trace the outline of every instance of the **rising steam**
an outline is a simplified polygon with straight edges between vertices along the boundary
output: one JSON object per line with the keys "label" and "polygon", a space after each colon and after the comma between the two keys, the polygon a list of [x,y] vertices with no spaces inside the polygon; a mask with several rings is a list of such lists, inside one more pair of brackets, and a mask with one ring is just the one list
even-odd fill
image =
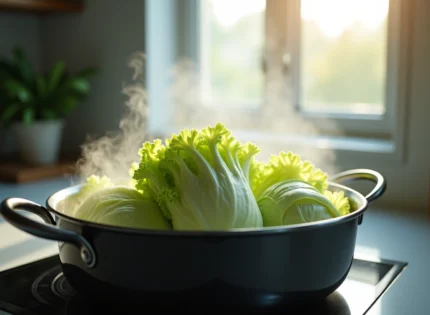
{"label": "rising steam", "polygon": [[129,67],[134,69],[132,84],[124,86],[122,92],[129,97],[126,103],[126,111],[124,117],[120,120],[118,132],[110,132],[98,139],[89,139],[81,146],[82,152],[81,157],[78,161],[77,166],[79,176],[83,179],[93,174],[101,176],[105,175],[109,177],[113,180],[121,180],[128,176],[128,172],[133,162],[138,161],[138,151],[145,140],[147,136],[147,127],[148,114],[147,94],[142,81],[144,73],[145,57],[143,53],[138,52],[133,55],[128,64]]}
{"label": "rising steam", "polygon": [[[170,131],[175,132],[181,128],[201,128],[221,122],[228,127],[239,140],[254,142],[260,147],[261,151],[256,157],[261,160],[266,160],[273,154],[277,154],[281,151],[291,151],[310,161],[329,174],[333,174],[338,171],[335,167],[335,155],[333,150],[327,148],[323,150],[311,144],[304,144],[303,139],[317,138],[322,132],[310,122],[304,119],[294,107],[291,90],[292,85],[278,67],[269,68],[265,74],[264,102],[258,110],[229,107],[223,107],[222,95],[211,94],[209,99],[204,92],[203,81],[195,67],[190,61],[185,60],[176,64],[172,72],[171,101],[174,106],[173,125],[176,129]],[[325,119],[324,124],[341,133],[332,120]],[[204,101],[209,100],[210,104]]]}
{"label": "rising steam", "polygon": [[[168,124],[174,128],[165,132],[166,138],[184,128],[201,128],[221,122],[236,135],[239,139],[256,143],[262,149],[257,159],[266,160],[271,154],[277,154],[281,151],[292,151],[311,161],[318,167],[332,175],[336,170],[334,166],[335,156],[332,150],[322,150],[308,145],[304,146],[294,137],[307,136],[316,136],[321,132],[309,122],[304,120],[294,108],[291,96],[291,82],[287,81],[281,71],[268,69],[265,74],[265,102],[260,110],[244,110],[249,113],[245,115],[243,109],[221,107],[221,96],[211,94],[210,103],[218,106],[209,106],[205,101],[209,97],[205,97],[201,79],[193,63],[185,60],[177,63],[171,73],[171,85],[168,90],[172,107],[172,119]],[[145,71],[145,55],[139,52],[132,55],[128,66],[134,70],[132,84],[123,87],[123,93],[128,96],[125,115],[121,120],[119,126],[119,131],[109,133],[98,139],[88,139],[82,146],[82,153],[77,165],[79,176],[83,179],[93,174],[101,176],[105,175],[114,180],[121,180],[127,177],[132,163],[139,160],[138,151],[149,136],[147,127],[149,114],[146,90],[142,82]],[[326,124],[334,125],[332,121],[327,120]],[[286,140],[292,140],[287,144]]]}

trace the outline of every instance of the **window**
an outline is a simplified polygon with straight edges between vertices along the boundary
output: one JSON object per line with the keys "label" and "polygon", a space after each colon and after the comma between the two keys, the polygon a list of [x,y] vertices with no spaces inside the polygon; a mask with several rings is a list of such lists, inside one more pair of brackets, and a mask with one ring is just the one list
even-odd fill
{"label": "window", "polygon": [[[382,0],[327,0],[323,1],[307,0],[288,0],[286,10],[288,51],[291,55],[289,65],[294,87],[294,104],[301,115],[327,133],[339,131],[345,135],[388,139],[393,137],[393,133],[396,129],[395,117],[400,96],[397,91],[399,62],[398,54],[400,49],[399,14],[398,1]],[[323,126],[328,119],[336,124],[334,128]]]}
{"label": "window", "polygon": [[265,20],[265,0],[238,0],[234,1],[218,0],[207,0],[199,2],[201,6],[200,35],[200,50],[203,97],[202,104],[213,107],[260,108],[264,98],[264,73],[262,69],[262,58],[265,42],[265,34],[264,30]]}
{"label": "window", "polygon": [[389,0],[365,0],[355,1],[335,0],[325,1],[303,0],[300,3],[300,18],[299,25],[294,25],[292,29],[299,29],[298,53],[300,89],[298,91],[298,104],[302,110],[307,111],[372,115],[383,115],[386,109],[385,97],[387,61],[387,23]]}
{"label": "window", "polygon": [[[400,5],[408,2],[397,0],[183,0],[171,2],[163,9],[164,21],[168,19],[167,7],[173,12],[169,19],[177,46],[174,64],[183,57],[191,59],[195,66],[195,76],[183,68],[176,72],[174,92],[176,110],[172,116],[173,123],[165,121],[165,125],[175,130],[187,126],[197,127],[219,120],[225,121],[234,129],[271,137],[293,135],[293,139],[303,139],[296,135],[339,136],[354,139],[369,139],[386,142],[374,150],[392,151],[400,148],[402,141],[401,127],[405,93],[407,31],[401,32],[402,18]],[[154,33],[154,41],[151,47],[160,46],[157,58],[166,53]],[[168,111],[155,108],[162,117]],[[159,22],[157,33],[166,27]],[[163,2],[149,1],[155,6]],[[160,128],[160,122],[156,121],[152,124]],[[153,101],[160,105],[167,101]],[[396,148],[391,142],[396,141]]]}
{"label": "window", "polygon": [[397,68],[396,48],[392,44],[390,51],[388,39],[397,40],[396,24],[398,20],[395,1],[384,0],[222,0],[203,0],[198,3],[200,7],[200,18],[198,27],[200,38],[199,44],[200,64],[202,83],[201,105],[226,109],[239,108],[262,111],[281,101],[263,92],[270,90],[270,84],[280,85],[269,81],[264,71],[269,54],[274,66],[282,70],[283,77],[277,79],[286,83],[283,94],[277,90],[276,95],[286,95],[282,106],[291,106],[303,118],[329,133],[333,130],[326,126],[327,119],[336,123],[336,129],[351,135],[389,137],[393,128],[392,121],[395,108]]}

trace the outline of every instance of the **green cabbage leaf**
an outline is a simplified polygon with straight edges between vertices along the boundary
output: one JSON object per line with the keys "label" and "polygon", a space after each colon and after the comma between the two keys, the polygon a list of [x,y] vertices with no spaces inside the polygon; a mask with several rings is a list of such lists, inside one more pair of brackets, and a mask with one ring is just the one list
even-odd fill
{"label": "green cabbage leaf", "polygon": [[79,191],[69,196],[60,202],[57,206],[57,210],[67,215],[75,216],[76,211],[83,202],[90,196],[95,192],[105,188],[114,187],[114,185],[110,178],[105,176],[92,175],[86,178],[86,182],[82,185]]}
{"label": "green cabbage leaf", "polygon": [[351,209],[348,197],[346,196],[345,195],[343,191],[337,191],[333,192],[329,190],[325,190],[327,191],[324,191],[324,194],[327,198],[331,202],[341,215],[344,215],[349,214]]}
{"label": "green cabbage leaf", "polygon": [[252,190],[257,200],[259,199],[263,192],[267,190],[271,186],[286,180],[299,180],[308,183],[322,193],[328,188],[328,175],[309,161],[302,160],[300,156],[291,152],[285,152],[281,151],[278,155],[272,155],[267,163],[254,160],[251,163],[250,178]]}
{"label": "green cabbage leaf", "polygon": [[167,230],[172,228],[155,201],[147,195],[142,194],[134,189],[127,187],[116,186],[100,189],[92,193],[78,208],[75,213],[75,217],[79,219],[91,222],[121,227],[147,229]]}
{"label": "green cabbage leaf", "polygon": [[250,143],[243,144],[234,138],[229,130],[219,123],[214,126],[209,126],[200,130],[194,129],[184,129],[167,140],[164,145],[159,138],[153,142],[145,142],[138,154],[141,156],[138,169],[134,171],[133,177],[136,181],[136,189],[149,192],[157,202],[165,215],[172,223],[174,229],[181,230],[225,230],[239,228],[263,227],[262,217],[249,183],[249,170],[253,157],[260,151],[257,147]]}
{"label": "green cabbage leaf", "polygon": [[313,222],[337,217],[341,215],[338,210],[327,197],[312,185],[304,181],[298,180],[285,180],[272,185],[263,192],[258,200],[258,204],[263,218],[264,226],[278,226]]}

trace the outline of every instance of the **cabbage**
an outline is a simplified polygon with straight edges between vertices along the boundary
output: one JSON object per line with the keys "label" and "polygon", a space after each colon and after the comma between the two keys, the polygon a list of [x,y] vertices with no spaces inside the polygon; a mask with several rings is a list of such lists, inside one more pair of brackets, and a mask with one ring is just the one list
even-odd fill
{"label": "cabbage", "polygon": [[76,211],[81,204],[90,196],[95,192],[105,188],[120,186],[124,186],[134,188],[136,183],[132,177],[134,172],[137,168],[138,164],[135,162],[133,162],[128,172],[128,177],[121,178],[114,181],[110,178],[106,176],[99,176],[94,174],[86,178],[86,183],[84,183],[79,191],[69,196],[60,202],[57,206],[57,210],[69,215],[74,216]]}
{"label": "cabbage", "polygon": [[213,127],[209,126],[200,130],[193,129],[180,131],[179,136],[175,134],[163,144],[159,138],[153,142],[145,142],[139,153],[141,157],[138,169],[133,173],[136,181],[136,189],[149,192],[157,202],[165,214],[172,222],[173,228],[179,230],[226,230],[236,228],[262,227],[263,223],[261,214],[249,183],[249,170],[253,156],[259,152],[258,148],[250,143],[242,144],[234,138],[224,125],[218,124]]}
{"label": "cabbage", "polygon": [[251,143],[242,143],[233,137],[230,131],[221,123],[200,130],[194,129],[184,129],[163,142],[159,139],[144,142],[138,153],[140,160],[132,163],[127,176],[113,182],[109,177],[92,175],[82,187],[80,191],[61,202],[60,208],[65,212],[84,220],[117,226],[141,228],[188,230],[226,230],[240,228],[254,228],[302,223],[322,220],[350,213],[349,199],[341,192],[332,192],[328,190],[328,175],[309,161],[302,160],[300,156],[291,152],[281,152],[276,155],[272,155],[266,164],[255,159],[260,150],[257,146]]}
{"label": "cabbage", "polygon": [[74,216],[79,206],[93,193],[102,189],[110,187],[114,187],[114,185],[109,177],[105,176],[100,177],[96,175],[91,175],[86,179],[86,183],[83,185],[79,191],[69,196],[60,202],[57,206],[57,210],[62,212],[68,215]]}
{"label": "cabbage", "polygon": [[338,191],[334,192],[328,190],[324,191],[324,194],[330,201],[342,216],[350,213],[351,208],[350,207],[349,199],[345,196],[343,191]]}
{"label": "cabbage", "polygon": [[101,189],[94,192],[79,206],[75,213],[75,217],[79,219],[97,223],[123,227],[147,229],[163,229],[161,230],[171,229],[171,227],[158,206],[149,196],[144,195],[132,188],[116,186]]}
{"label": "cabbage", "polygon": [[285,152],[281,151],[278,155],[272,155],[267,163],[264,163],[256,160],[252,161],[250,173],[251,186],[253,193],[258,200],[262,193],[274,184],[287,180],[300,180],[308,183],[322,193],[328,188],[328,175],[309,161],[302,160],[300,156],[291,152]]}
{"label": "cabbage", "polygon": [[340,216],[340,212],[325,195],[321,193],[313,186],[305,181],[295,180],[285,180],[271,186],[264,191],[258,200],[259,207],[262,214],[264,226],[278,226],[296,224],[318,221]]}

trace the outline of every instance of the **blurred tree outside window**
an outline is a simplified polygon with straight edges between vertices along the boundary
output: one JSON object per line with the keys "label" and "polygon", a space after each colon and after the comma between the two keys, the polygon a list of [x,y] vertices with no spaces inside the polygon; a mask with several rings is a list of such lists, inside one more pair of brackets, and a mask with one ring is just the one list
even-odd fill
{"label": "blurred tree outside window", "polygon": [[[386,108],[386,79],[388,14],[389,0],[281,0],[299,3],[299,8],[291,18],[291,12],[279,12],[285,15],[285,19],[294,19],[292,30],[295,34],[296,41],[286,44],[299,52],[298,56],[292,54],[292,63],[300,70],[292,74],[297,84],[296,99],[299,110],[306,111],[371,114],[383,114]],[[242,0],[202,0],[204,4],[201,22],[201,33],[204,38],[201,60],[204,80],[205,97],[213,103],[241,108],[254,109],[260,107],[264,102],[265,75],[262,66],[264,48],[267,43],[265,21],[271,18],[267,5],[273,5],[280,0]]]}

